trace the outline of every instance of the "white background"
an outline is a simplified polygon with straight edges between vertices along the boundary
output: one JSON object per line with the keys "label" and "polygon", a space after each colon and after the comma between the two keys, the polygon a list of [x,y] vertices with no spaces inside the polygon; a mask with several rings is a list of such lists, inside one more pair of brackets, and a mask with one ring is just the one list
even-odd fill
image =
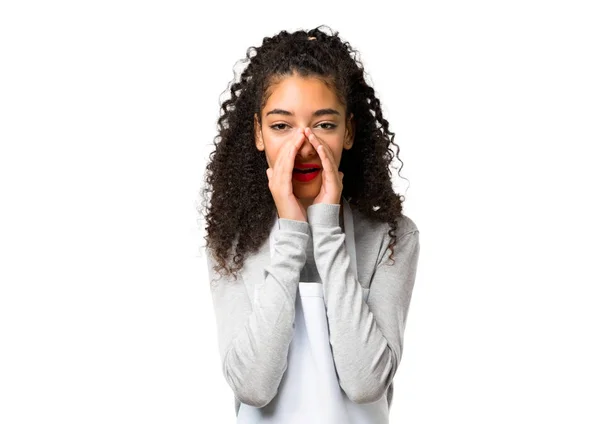
{"label": "white background", "polygon": [[600,142],[600,16],[593,1],[523,1],[313,2],[201,2],[161,1],[46,2],[6,1],[0,7],[0,357],[0,423],[234,423],[233,395],[221,372],[203,248],[205,235],[196,209],[219,112],[219,97],[233,77],[233,65],[266,36],[327,23],[358,50],[401,150],[403,180],[393,170],[398,192],[406,195],[405,212],[420,227],[420,263],[406,331],[404,355],[396,377],[390,423],[599,423],[599,269],[598,146]]}

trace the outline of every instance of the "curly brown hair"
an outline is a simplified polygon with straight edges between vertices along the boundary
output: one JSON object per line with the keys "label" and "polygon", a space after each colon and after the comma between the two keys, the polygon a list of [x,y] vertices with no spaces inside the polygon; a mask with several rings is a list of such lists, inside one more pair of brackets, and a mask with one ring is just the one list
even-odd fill
{"label": "curly brown hair", "polygon": [[[358,53],[326,25],[307,31],[301,30],[291,33],[284,30],[272,37],[264,37],[261,47],[248,47],[244,61],[248,62],[238,82],[234,71],[234,79],[228,86],[231,97],[221,104],[222,113],[217,123],[218,135],[212,140],[216,149],[210,153],[205,175],[205,185],[202,191],[202,208],[198,209],[202,216],[208,202],[208,194],[212,193],[206,217],[206,241],[218,263],[214,271],[223,270],[237,279],[237,272],[242,268],[246,256],[257,251],[268,237],[277,212],[269,187],[266,172],[268,165],[264,151],[257,150],[254,140],[254,114],[260,117],[270,84],[279,78],[296,74],[321,78],[333,82],[336,93],[346,108],[346,117],[353,113],[356,125],[353,147],[342,154],[339,170],[344,173],[343,194],[353,208],[372,220],[389,223],[390,249],[392,258],[396,241],[397,219],[402,216],[404,196],[394,193],[389,166],[395,157],[390,145],[396,146],[396,155],[401,162],[398,175],[404,164],[398,155],[400,147],[394,143],[395,133],[391,132],[373,88],[365,80],[365,72]],[[231,256],[233,265],[227,264]],[[330,35],[323,28],[329,29]]]}

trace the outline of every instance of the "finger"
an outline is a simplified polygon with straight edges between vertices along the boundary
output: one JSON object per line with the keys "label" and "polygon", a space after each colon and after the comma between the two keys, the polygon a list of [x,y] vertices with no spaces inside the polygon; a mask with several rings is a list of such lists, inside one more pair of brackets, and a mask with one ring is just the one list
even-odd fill
{"label": "finger", "polygon": [[323,173],[322,171],[323,184],[326,184],[331,177],[331,181],[335,181],[337,177],[335,173],[338,169],[335,169],[331,151],[326,144],[321,141],[313,132],[309,130],[309,140],[315,147],[320,157],[321,161],[323,165]]}
{"label": "finger", "polygon": [[316,145],[316,149],[321,161],[322,167],[322,171],[321,175],[322,181],[322,186],[326,187],[328,179],[328,175],[330,166],[330,162],[327,156],[324,151],[323,146],[317,143],[313,140],[310,141]]}
{"label": "finger", "polygon": [[312,130],[308,129],[306,131],[308,135],[309,140],[317,151],[319,146],[323,146],[324,152],[327,156],[332,164],[334,164],[335,163],[333,155],[333,153],[327,144],[323,142],[320,138],[316,136]]}
{"label": "finger", "polygon": [[283,164],[284,168],[284,174],[285,178],[291,180],[296,156],[298,150],[304,141],[305,136],[302,130],[298,130],[294,135],[295,137],[293,141],[289,147],[288,154],[288,160]]}
{"label": "finger", "polygon": [[292,140],[288,141],[286,146],[283,147],[277,159],[276,176],[282,181],[291,181],[292,177],[293,167],[295,160],[295,156],[299,145],[301,145],[300,141],[304,139],[304,134],[299,130],[292,135]]}
{"label": "finger", "polygon": [[[324,183],[326,184],[328,183],[333,171],[331,162],[329,158],[325,152],[324,146],[321,144],[318,148],[319,153],[321,157],[321,160],[323,164],[323,169]],[[332,177],[331,181],[334,181]],[[327,185],[324,186],[327,187]]]}
{"label": "finger", "polygon": [[[286,163],[287,162],[287,158],[289,154],[289,150],[291,146],[292,143],[293,145],[293,140],[290,139],[283,142],[284,144],[281,148],[277,157],[275,161],[274,170],[277,176],[278,175],[279,175],[281,171],[282,164]],[[294,134],[292,134],[292,137],[294,137]]]}

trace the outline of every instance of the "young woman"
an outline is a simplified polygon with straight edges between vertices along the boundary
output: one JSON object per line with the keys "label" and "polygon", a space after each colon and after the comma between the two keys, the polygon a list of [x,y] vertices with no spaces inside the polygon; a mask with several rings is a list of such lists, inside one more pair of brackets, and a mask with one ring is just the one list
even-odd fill
{"label": "young woman", "polygon": [[210,154],[204,191],[204,206],[209,190],[212,194],[206,217],[207,262],[218,331],[218,341],[224,375],[234,394],[237,423],[387,423],[393,395],[393,380],[403,352],[403,336],[416,274],[419,251],[419,229],[402,211],[403,198],[393,191],[389,166],[394,157],[391,148],[394,139],[373,89],[364,80],[365,71],[350,45],[319,27],[309,31],[283,32],[263,40],[262,46],[248,50],[246,67],[239,80],[230,86],[231,98],[223,102],[215,151]]}

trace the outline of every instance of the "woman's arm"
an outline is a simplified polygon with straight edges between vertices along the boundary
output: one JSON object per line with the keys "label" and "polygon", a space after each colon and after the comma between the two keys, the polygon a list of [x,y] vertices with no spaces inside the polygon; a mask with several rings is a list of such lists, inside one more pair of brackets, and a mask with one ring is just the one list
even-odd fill
{"label": "woman's arm", "polygon": [[382,397],[392,382],[402,355],[404,330],[416,274],[419,252],[419,231],[412,221],[408,230],[399,235],[394,250],[395,265],[388,261],[389,251],[380,256],[380,249],[388,246],[390,238],[386,233],[383,246],[372,246],[373,251],[357,250],[357,255],[377,255],[381,257],[371,281],[368,302],[363,301],[361,284],[356,280],[350,265],[350,259],[345,246],[345,236],[339,225],[339,205],[318,203],[310,206],[307,211],[314,244],[314,254],[316,266],[324,285],[324,299],[326,304],[332,350],[341,388],[354,403],[371,403]]}
{"label": "woman's arm", "polygon": [[274,254],[268,266],[264,270],[264,280],[255,282],[254,299],[249,298],[244,281],[239,277],[237,281],[230,277],[220,276],[213,270],[214,260],[207,249],[207,262],[213,302],[216,318],[220,352],[224,376],[238,399],[244,403],[258,407],[262,407],[269,403],[275,396],[284,373],[287,367],[287,355],[293,335],[293,324],[295,316],[295,302],[300,272],[306,262],[306,248],[309,237],[309,227],[307,222],[279,218],[279,229],[275,232]]}

